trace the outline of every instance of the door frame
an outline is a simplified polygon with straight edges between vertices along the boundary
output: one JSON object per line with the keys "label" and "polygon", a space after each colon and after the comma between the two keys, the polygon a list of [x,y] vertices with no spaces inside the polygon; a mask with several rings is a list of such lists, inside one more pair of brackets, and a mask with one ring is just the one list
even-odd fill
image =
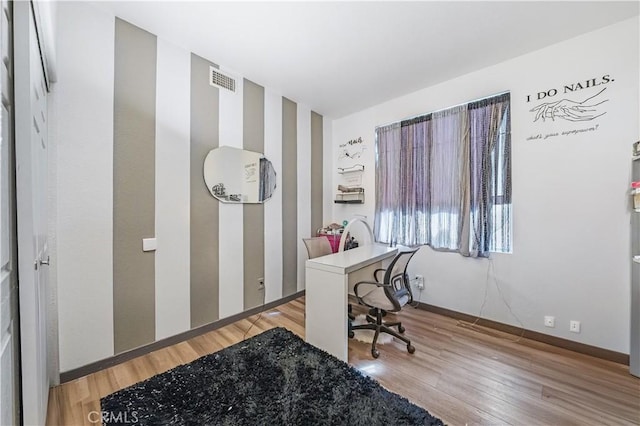
{"label": "door frame", "polygon": [[[7,420],[7,415],[12,418],[11,423],[22,422],[21,389],[21,373],[18,281],[17,262],[17,230],[15,166],[15,123],[14,66],[12,41],[13,37],[13,3],[9,0],[1,0],[0,13],[4,13],[2,24],[8,27],[2,29],[2,46],[3,50],[0,57],[7,57],[9,63],[3,64],[2,106],[7,116],[6,123],[3,116],[2,136],[7,138],[2,141],[3,148],[2,155],[7,157],[2,158],[0,180],[3,191],[7,191],[6,209],[1,210],[0,216],[8,216],[2,219],[2,228],[9,234],[2,236],[3,244],[7,244],[7,263],[1,265],[3,278],[8,280],[9,290],[8,298],[9,320],[10,321],[8,330],[10,341],[5,349],[9,351],[12,359],[10,367],[12,371],[4,371],[0,372],[4,382],[10,379],[11,406],[4,406],[5,401],[0,401],[0,420]],[[3,385],[2,394],[8,389]],[[6,372],[11,374],[9,378],[5,377]],[[2,316],[4,320],[7,314],[3,312]]]}

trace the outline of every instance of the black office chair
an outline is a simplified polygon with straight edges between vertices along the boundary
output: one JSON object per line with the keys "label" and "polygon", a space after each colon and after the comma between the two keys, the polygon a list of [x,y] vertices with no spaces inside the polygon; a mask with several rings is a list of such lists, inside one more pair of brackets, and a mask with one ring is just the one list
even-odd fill
{"label": "black office chair", "polygon": [[[409,354],[416,352],[409,339],[401,335],[406,330],[400,322],[383,322],[383,317],[386,312],[398,312],[408,303],[413,303],[413,298],[408,275],[406,271],[408,263],[419,248],[410,250],[398,252],[387,269],[377,269],[374,273],[375,281],[362,281],[357,283],[354,288],[354,292],[359,303],[371,308],[370,313],[367,317],[368,324],[352,325],[352,330],[366,329],[375,331],[371,352],[374,358],[379,358],[379,352],[376,348],[377,339],[380,333],[387,333],[406,343]],[[397,327],[398,332],[394,331],[391,327]],[[382,280],[378,277],[384,272]]]}

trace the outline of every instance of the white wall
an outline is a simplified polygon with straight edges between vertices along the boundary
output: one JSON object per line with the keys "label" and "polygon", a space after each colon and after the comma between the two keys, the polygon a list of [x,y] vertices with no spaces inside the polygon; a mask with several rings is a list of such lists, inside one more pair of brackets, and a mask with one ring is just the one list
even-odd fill
{"label": "white wall", "polygon": [[190,225],[189,221],[190,213],[190,158],[189,154],[190,142],[190,53],[160,38],[157,45],[156,108],[156,189],[155,236],[159,244],[155,254],[155,267],[156,287],[155,292],[156,328],[155,332],[157,340],[183,332],[190,328],[190,286],[175,284],[189,282],[190,276]]}
{"label": "white wall", "polygon": [[[366,167],[363,184],[367,197],[364,206],[334,206],[333,221],[341,221],[356,213],[367,215],[371,224],[374,216],[374,130],[377,126],[506,91],[511,91],[512,122],[513,254],[492,254],[491,260],[464,258],[457,254],[436,252],[424,246],[412,261],[410,273],[425,275],[426,289],[419,297],[422,302],[473,315],[479,315],[486,286],[489,290],[482,317],[517,326],[521,323],[528,329],[624,353],[629,352],[630,280],[629,189],[631,144],[640,138],[638,114],[638,19],[634,18],[390,101],[333,122],[333,162],[337,165],[338,145],[361,136],[368,145],[363,158]],[[572,123],[562,120],[533,123],[531,108],[540,102],[527,102],[527,95],[581,81],[610,74],[613,80],[605,86],[608,100],[601,108],[608,113],[592,122]],[[554,137],[547,140],[526,140],[532,135],[560,130],[588,128],[597,124],[597,130],[576,135]],[[568,98],[582,100],[598,91],[592,88],[571,94]],[[582,332],[578,334],[568,332],[569,320],[582,321]],[[544,328],[544,315],[556,316],[556,328]],[[335,166],[333,188],[341,181]],[[564,97],[561,93],[551,99],[555,101]],[[504,298],[497,292],[496,280]]]}
{"label": "white wall", "polygon": [[58,45],[73,46],[73,49],[57,49],[57,83],[52,86],[50,109],[55,113],[50,116],[55,122],[50,135],[53,143],[57,146],[57,225],[55,229],[57,266],[59,335],[60,353],[60,369],[63,371],[113,355],[113,216],[113,91],[114,57],[102,53],[114,51],[114,18],[89,8],[77,9],[70,3],[59,3]]}
{"label": "white wall", "polygon": [[326,116],[323,122],[323,210],[324,226],[328,225],[330,220],[333,216],[334,195],[333,180],[333,168],[332,159],[333,157],[332,120]]}
{"label": "white wall", "polygon": [[[236,92],[219,91],[219,144],[240,149],[243,147],[243,108],[244,88],[242,76],[234,70],[227,69],[221,66],[220,71],[232,76],[237,80]],[[243,258],[244,231],[242,219],[244,207],[240,204],[219,203],[219,224],[225,224],[218,227],[220,245],[219,254],[219,265],[230,265]],[[221,267],[219,271],[219,316],[223,318],[241,312],[243,308],[243,293],[244,271],[243,267],[233,268]],[[228,188],[228,193],[245,193],[242,187],[232,189]]]}
{"label": "white wall", "polygon": [[298,166],[297,171],[297,202],[298,206],[297,225],[298,260],[297,267],[297,291],[304,289],[305,277],[305,262],[308,257],[306,249],[302,239],[311,237],[311,216],[304,213],[310,211],[311,207],[311,113],[310,107],[302,104],[297,104],[297,162]]}
{"label": "white wall", "polygon": [[272,249],[265,249],[265,303],[280,299],[283,295],[282,285],[269,285],[269,283],[282,283],[283,279],[283,239],[282,202],[283,198],[282,191],[282,169],[283,165],[282,156],[282,96],[269,88],[265,88],[265,128],[264,155],[271,161],[276,173],[276,188],[270,200],[264,203],[264,223],[270,225],[264,227],[264,234],[265,248],[269,247]]}

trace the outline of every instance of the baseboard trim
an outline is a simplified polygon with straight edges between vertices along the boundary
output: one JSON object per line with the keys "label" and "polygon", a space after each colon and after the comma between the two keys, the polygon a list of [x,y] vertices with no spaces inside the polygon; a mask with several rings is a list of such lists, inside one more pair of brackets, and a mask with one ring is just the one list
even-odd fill
{"label": "baseboard trim", "polygon": [[159,340],[101,360],[97,361],[75,369],[60,373],[60,384],[68,382],[127,361],[132,359],[169,346],[185,341],[203,334],[223,327],[232,323],[273,308],[286,303],[299,297],[305,295],[305,289],[285,297],[228,317],[201,326],[170,337]]}
{"label": "baseboard trim", "polygon": [[[588,355],[625,365],[629,365],[630,359],[629,355],[557,337],[530,330],[520,328],[495,321],[481,318],[475,323],[478,325],[519,336],[521,335],[529,339],[561,348]],[[436,306],[418,302],[417,307],[420,309],[467,322],[475,322],[478,318],[475,316]]]}

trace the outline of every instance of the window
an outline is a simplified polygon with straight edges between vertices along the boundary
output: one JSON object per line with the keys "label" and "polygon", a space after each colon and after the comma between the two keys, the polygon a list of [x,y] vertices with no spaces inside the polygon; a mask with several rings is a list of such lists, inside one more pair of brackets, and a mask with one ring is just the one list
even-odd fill
{"label": "window", "polygon": [[460,252],[464,256],[485,257],[491,252],[511,252],[511,172],[510,149],[510,95],[506,93],[378,128],[376,130],[376,207],[374,229],[376,240],[385,243],[409,245],[427,244],[435,249]]}

